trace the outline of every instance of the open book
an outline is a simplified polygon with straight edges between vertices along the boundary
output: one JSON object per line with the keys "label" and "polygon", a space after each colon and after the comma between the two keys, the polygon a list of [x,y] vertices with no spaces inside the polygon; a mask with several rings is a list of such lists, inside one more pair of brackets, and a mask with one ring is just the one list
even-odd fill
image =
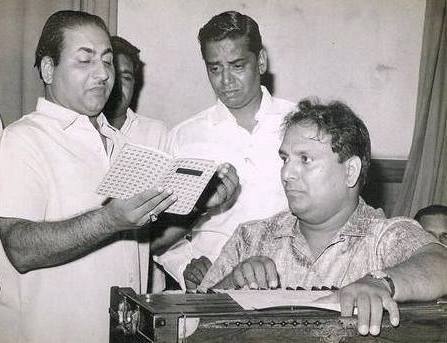
{"label": "open book", "polygon": [[206,186],[217,169],[217,165],[214,161],[201,159],[187,158],[174,158],[170,155],[159,150],[135,144],[126,143],[97,189],[98,194],[110,197],[125,199],[150,188],[156,188],[171,189],[178,198],[176,202],[168,208],[165,212],[176,214],[188,214],[193,208]]}

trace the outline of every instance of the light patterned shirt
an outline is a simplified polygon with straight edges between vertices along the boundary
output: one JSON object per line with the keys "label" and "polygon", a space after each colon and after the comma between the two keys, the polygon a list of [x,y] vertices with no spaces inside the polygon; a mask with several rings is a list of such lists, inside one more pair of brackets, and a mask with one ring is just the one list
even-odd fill
{"label": "light patterned shirt", "polygon": [[210,288],[223,279],[226,275],[230,274],[235,266],[246,259],[253,256],[267,256],[275,262],[280,280],[281,287],[302,287],[306,289],[313,287],[341,287],[353,282],[374,270],[381,270],[395,265],[406,260],[414,254],[416,250],[425,245],[437,240],[426,232],[422,228],[416,221],[405,217],[396,217],[388,220],[381,209],[374,209],[360,199],[358,207],[353,213],[346,224],[342,227],[325,248],[317,257],[313,255],[306,240],[300,231],[298,219],[289,211],[285,211],[267,219],[248,222],[240,225],[223,248],[221,253],[202,281],[201,288]]}

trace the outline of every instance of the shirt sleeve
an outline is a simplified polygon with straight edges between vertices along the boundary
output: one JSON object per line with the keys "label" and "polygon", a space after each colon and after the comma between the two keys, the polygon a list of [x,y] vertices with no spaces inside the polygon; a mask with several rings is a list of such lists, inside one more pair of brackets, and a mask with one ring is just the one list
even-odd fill
{"label": "shirt sleeve", "polygon": [[47,190],[45,179],[45,172],[42,161],[39,162],[39,153],[33,149],[33,145],[26,138],[21,135],[17,135],[14,131],[5,130],[0,145],[0,216],[7,217],[15,217],[32,220],[43,220],[47,203]]}
{"label": "shirt sleeve", "polygon": [[428,244],[439,242],[431,234],[427,232],[415,221],[409,218],[401,217],[397,217],[390,220],[390,222],[385,224],[382,232],[377,242],[376,253],[381,264],[380,269],[388,268],[403,262],[410,258],[418,249]]}
{"label": "shirt sleeve", "polygon": [[212,265],[205,276],[199,288],[203,288],[207,289],[212,287],[222,280],[226,276],[231,273],[234,267],[240,263],[241,257],[241,245],[243,242],[241,234],[242,232],[242,228],[240,225],[235,231],[231,238],[228,240],[222,249],[220,254],[216,260]]}

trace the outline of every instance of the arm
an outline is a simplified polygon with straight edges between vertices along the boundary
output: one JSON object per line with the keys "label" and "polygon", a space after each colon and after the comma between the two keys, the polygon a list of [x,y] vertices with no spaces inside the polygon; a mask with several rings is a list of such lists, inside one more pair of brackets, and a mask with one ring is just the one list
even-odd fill
{"label": "arm", "polygon": [[1,240],[5,251],[12,264],[19,272],[24,273],[38,268],[49,267],[65,263],[85,255],[96,249],[101,244],[113,239],[115,234],[121,231],[140,228],[150,221],[150,213],[160,213],[170,206],[176,199],[171,193],[151,189],[126,200],[114,199],[102,208],[62,221],[48,222],[35,222],[23,219],[5,218],[0,219],[0,230]]}
{"label": "arm", "polygon": [[447,294],[447,250],[443,245],[432,243],[419,248],[413,256],[400,264],[386,270],[391,277],[395,285],[395,294],[394,298],[397,302],[412,301],[425,301],[432,300]]}
{"label": "arm", "polygon": [[407,260],[384,271],[391,277],[395,286],[395,296],[391,298],[390,288],[384,283],[371,277],[366,276],[344,287],[332,296],[327,298],[328,302],[339,301],[341,306],[341,316],[351,316],[355,305],[358,309],[358,329],[360,334],[365,335],[369,333],[377,336],[380,332],[383,310],[384,308],[389,312],[391,324],[396,327],[399,323],[399,314],[397,302],[410,301],[426,301],[435,299],[447,293],[447,249],[440,244],[430,243],[421,247]]}

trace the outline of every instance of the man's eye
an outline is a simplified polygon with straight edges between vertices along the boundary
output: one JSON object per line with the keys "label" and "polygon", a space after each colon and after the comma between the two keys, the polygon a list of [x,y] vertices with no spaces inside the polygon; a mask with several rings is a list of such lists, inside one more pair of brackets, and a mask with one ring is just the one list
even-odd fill
{"label": "man's eye", "polygon": [[236,64],[232,67],[236,70],[242,70],[244,67],[244,65],[242,64]]}
{"label": "man's eye", "polygon": [[208,69],[211,73],[216,73],[220,72],[221,68],[218,66],[212,65],[214,66],[209,66]]}
{"label": "man's eye", "polygon": [[86,64],[90,63],[90,60],[80,60],[78,61],[82,64]]}
{"label": "man's eye", "polygon": [[311,162],[311,160],[308,156],[304,155],[302,155],[301,157],[301,161],[305,164],[309,164],[307,163]]}

